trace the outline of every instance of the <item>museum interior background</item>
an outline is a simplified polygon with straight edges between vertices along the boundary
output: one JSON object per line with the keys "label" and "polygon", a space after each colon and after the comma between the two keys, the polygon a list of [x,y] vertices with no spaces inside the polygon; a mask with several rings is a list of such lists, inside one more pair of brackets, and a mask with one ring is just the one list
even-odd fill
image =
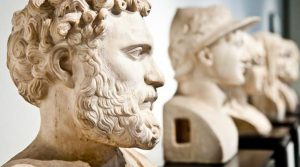
{"label": "museum interior background", "polygon": [[[152,0],[152,10],[150,15],[145,19],[154,39],[154,59],[165,76],[165,86],[158,91],[159,97],[154,107],[155,115],[162,125],[162,108],[165,102],[172,97],[176,89],[177,84],[173,78],[174,74],[168,58],[169,32],[171,22],[177,7],[198,6],[206,6],[216,4],[223,4],[229,7],[235,18],[243,18],[247,16],[261,16],[261,22],[255,27],[250,30],[252,32],[262,30],[269,30],[280,34],[284,37],[289,38],[296,41],[300,47],[300,23],[299,19],[300,15],[300,0],[207,0]],[[39,113],[38,109],[26,102],[19,96],[16,88],[13,84],[6,66],[6,51],[7,41],[11,28],[11,20],[13,12],[22,8],[27,2],[27,0],[0,0],[0,18],[1,22],[0,27],[0,98],[1,105],[0,120],[0,166],[15,154],[20,151],[32,141],[39,129]],[[141,151],[152,161],[159,165],[163,165],[163,158],[162,143],[160,142],[153,150],[147,151]],[[297,91],[300,96],[300,82],[298,81],[293,86]]]}

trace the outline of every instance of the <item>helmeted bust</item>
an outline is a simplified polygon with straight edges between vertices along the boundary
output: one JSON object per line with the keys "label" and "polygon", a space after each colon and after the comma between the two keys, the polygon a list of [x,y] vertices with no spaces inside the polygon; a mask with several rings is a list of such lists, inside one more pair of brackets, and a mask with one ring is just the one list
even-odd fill
{"label": "helmeted bust", "polygon": [[253,17],[238,21],[233,18],[229,10],[223,6],[212,6],[203,8],[186,8],[178,9],[175,15],[171,26],[169,54],[171,62],[175,72],[175,78],[178,82],[178,86],[177,91],[173,98],[164,105],[164,154],[166,161],[173,162],[216,163],[223,163],[228,161],[237,153],[238,145],[238,133],[234,123],[228,114],[221,110],[225,101],[225,93],[222,87],[244,84],[245,80],[244,74],[245,68],[245,63],[249,58],[246,52],[247,50],[243,40],[245,35],[242,29],[251,25],[257,22],[259,18]]}
{"label": "helmeted bust", "polygon": [[7,63],[11,76],[21,95],[30,103],[40,108],[41,116],[41,127],[36,139],[24,150],[9,161],[5,166],[12,166],[16,164],[27,164],[35,166],[80,166],[84,165],[91,166],[153,166],[145,157],[130,148],[137,147],[143,149],[152,149],[158,141],[160,134],[160,128],[151,111],[157,96],[157,88],[163,85],[163,77],[153,61],[152,55],[152,39],[142,18],[150,13],[150,4],[145,0],[29,0],[28,5],[22,10],[15,13],[13,19],[13,29],[8,42],[8,58]]}

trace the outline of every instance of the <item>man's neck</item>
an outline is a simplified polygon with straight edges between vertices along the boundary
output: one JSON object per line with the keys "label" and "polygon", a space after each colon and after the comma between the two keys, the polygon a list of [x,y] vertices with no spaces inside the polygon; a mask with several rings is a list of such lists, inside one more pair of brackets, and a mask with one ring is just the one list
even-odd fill
{"label": "man's neck", "polygon": [[200,100],[205,104],[206,104],[210,107],[217,109],[217,110],[221,108],[223,104],[225,99],[225,95],[223,91],[222,90],[213,79],[200,73],[194,73],[188,80],[182,83],[179,83],[178,90],[178,94],[194,97]]}
{"label": "man's neck", "polygon": [[92,167],[101,166],[111,162],[109,161],[114,161],[125,162],[119,158],[123,158],[121,153],[118,148],[89,140],[83,135],[81,128],[76,125],[74,116],[75,109],[71,106],[75,106],[75,99],[68,98],[76,96],[71,96],[64,90],[58,90],[55,91],[49,91],[49,94],[46,100],[40,105],[41,119],[41,123],[40,130],[35,140],[22,152],[13,159],[28,158],[42,160],[56,160],[75,161],[80,160],[89,163]]}
{"label": "man's neck", "polygon": [[235,100],[240,104],[248,104],[247,94],[243,88],[242,86],[235,86],[233,87],[232,87],[228,90],[227,95],[229,100]]}

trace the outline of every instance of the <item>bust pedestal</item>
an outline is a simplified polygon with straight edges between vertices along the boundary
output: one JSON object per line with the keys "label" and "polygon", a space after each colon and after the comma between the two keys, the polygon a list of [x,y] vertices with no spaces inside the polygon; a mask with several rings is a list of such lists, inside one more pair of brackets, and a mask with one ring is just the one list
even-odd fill
{"label": "bust pedestal", "polygon": [[277,122],[279,121],[272,121],[273,126],[276,127],[284,127],[289,128],[289,132],[294,145],[294,153],[295,163],[295,167],[299,167],[299,134],[298,130],[299,126],[299,122],[298,118],[294,117],[286,117],[283,121]]}
{"label": "bust pedestal", "polygon": [[166,163],[164,167],[274,167],[274,162],[272,158],[273,152],[274,151],[266,150],[239,150],[238,154],[231,160],[228,163],[224,164],[197,164],[177,163]]}
{"label": "bust pedestal", "polygon": [[201,163],[225,163],[235,156],[237,152],[238,140],[237,130],[231,118],[226,114],[219,111],[215,111],[198,100],[194,98],[190,98],[182,96],[176,96],[165,105],[164,110],[164,151],[165,160],[168,162]]}
{"label": "bust pedestal", "polygon": [[265,150],[273,150],[274,152],[275,166],[281,167],[285,166],[287,167],[289,163],[288,161],[288,157],[290,156],[294,156],[295,155],[290,155],[288,150],[289,144],[293,144],[289,130],[289,128],[283,127],[276,127],[278,128],[273,128],[269,136],[253,135],[245,135],[239,136],[239,149],[251,149],[258,150],[256,149]]}

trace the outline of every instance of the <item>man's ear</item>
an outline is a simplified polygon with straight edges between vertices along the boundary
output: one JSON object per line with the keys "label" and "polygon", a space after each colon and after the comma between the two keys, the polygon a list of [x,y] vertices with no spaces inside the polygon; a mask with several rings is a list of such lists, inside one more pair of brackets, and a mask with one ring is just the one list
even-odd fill
{"label": "man's ear", "polygon": [[50,68],[57,78],[62,82],[68,87],[70,88],[74,88],[74,82],[72,77],[73,73],[72,66],[72,59],[71,55],[69,51],[66,47],[61,47],[57,48],[54,48],[50,56],[49,64]]}
{"label": "man's ear", "polygon": [[200,63],[204,65],[205,66],[211,66],[213,63],[213,56],[211,52],[208,48],[204,48],[206,49],[203,49],[197,53],[196,52],[196,56]]}

